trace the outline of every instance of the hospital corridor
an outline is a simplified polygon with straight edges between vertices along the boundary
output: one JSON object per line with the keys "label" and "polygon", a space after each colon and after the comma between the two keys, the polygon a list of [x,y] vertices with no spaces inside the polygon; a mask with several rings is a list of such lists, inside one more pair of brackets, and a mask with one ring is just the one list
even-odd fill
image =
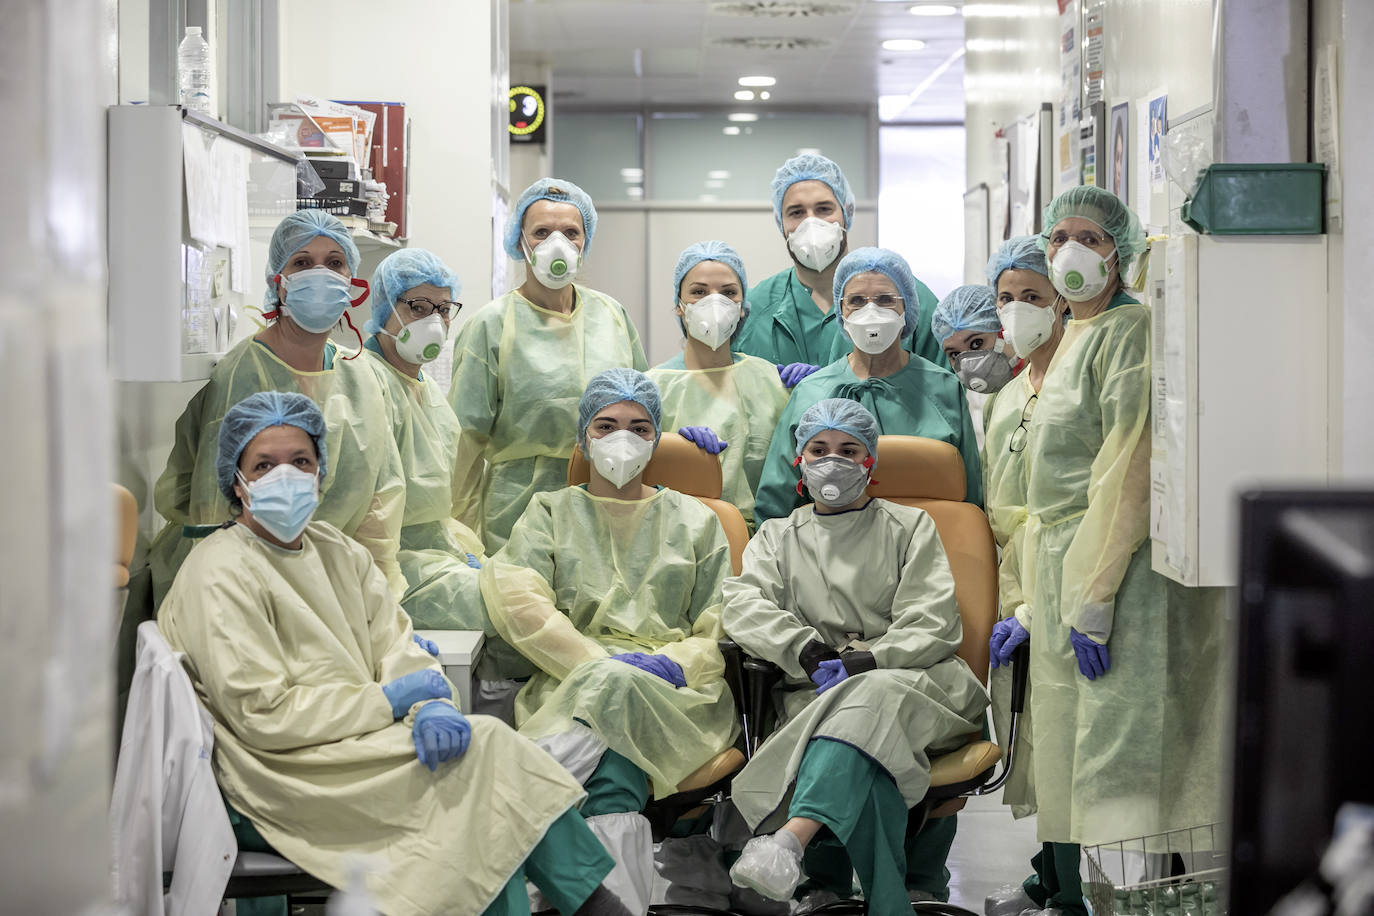
{"label": "hospital corridor", "polygon": [[1374,706],[1374,318],[1368,265],[1374,244],[1374,2],[1366,0],[115,0],[5,0],[0,26],[8,217],[0,222],[0,421],[9,448],[0,573],[0,916],[1374,916]]}

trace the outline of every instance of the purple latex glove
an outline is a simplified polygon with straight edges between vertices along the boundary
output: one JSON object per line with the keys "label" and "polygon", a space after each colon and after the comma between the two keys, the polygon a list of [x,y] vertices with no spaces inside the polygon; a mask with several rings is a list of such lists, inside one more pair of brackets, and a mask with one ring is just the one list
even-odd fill
{"label": "purple latex glove", "polygon": [[1107,647],[1080,633],[1075,629],[1071,629],[1070,642],[1076,657],[1080,673],[1086,678],[1091,681],[1106,674],[1110,669],[1110,660]]}
{"label": "purple latex glove", "polygon": [[417,757],[429,770],[434,771],[440,762],[459,757],[467,750],[471,735],[471,726],[465,717],[453,707],[443,703],[433,702],[420,707],[416,712],[412,735]]}
{"label": "purple latex glove", "polygon": [[672,684],[676,688],[686,687],[686,681],[681,666],[665,656],[636,652],[613,655],[612,658],[653,674]]}
{"label": "purple latex glove", "polygon": [[471,568],[480,570],[483,566],[476,556],[470,553],[466,553],[466,563]]}
{"label": "purple latex glove", "polygon": [[423,638],[416,633],[413,634],[415,643],[432,656],[438,657],[439,653],[439,647],[431,640]]}
{"label": "purple latex glove", "polygon": [[795,362],[790,364],[776,366],[782,382],[786,388],[791,389],[802,380],[819,369],[819,366],[800,362]]}
{"label": "purple latex glove", "polygon": [[677,433],[692,442],[705,452],[714,455],[718,454],[728,447],[728,443],[720,439],[708,426],[685,426],[678,429]]}
{"label": "purple latex glove", "polygon": [[818,668],[809,676],[817,685],[816,694],[821,694],[838,684],[849,676],[844,666],[844,661],[837,659],[831,659],[820,662]]}
{"label": "purple latex glove", "polygon": [[1029,638],[1029,634],[1015,617],[1009,617],[996,623],[989,641],[991,668],[1009,666],[1015,649]]}

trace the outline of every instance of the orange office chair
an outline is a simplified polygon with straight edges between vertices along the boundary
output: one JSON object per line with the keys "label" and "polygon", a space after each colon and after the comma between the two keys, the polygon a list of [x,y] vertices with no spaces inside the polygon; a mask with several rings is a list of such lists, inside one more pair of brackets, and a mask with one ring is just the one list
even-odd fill
{"label": "orange office chair", "polygon": [[138,508],[133,494],[122,485],[112,484],[116,507],[117,521],[116,552],[114,567],[114,578],[116,591],[128,587],[130,576],[130,564],[134,554],[137,532]]}
{"label": "orange office chair", "polygon": [[[658,446],[644,472],[644,484],[666,487],[696,498],[715,512],[729,542],[733,573],[740,573],[743,551],[749,539],[747,526],[739,509],[721,498],[722,476],[719,460],[676,433],[663,432]],[[739,749],[732,747],[721,752],[680,783],[675,794],[661,799],[652,799],[644,813],[650,821],[656,839],[661,838],[678,818],[695,816],[703,805],[720,799],[732,775],[744,766],[747,758]],[[585,484],[590,478],[590,464],[581,449],[574,449],[567,477],[569,486]],[[742,692],[739,655],[726,653],[726,680],[738,705]]]}

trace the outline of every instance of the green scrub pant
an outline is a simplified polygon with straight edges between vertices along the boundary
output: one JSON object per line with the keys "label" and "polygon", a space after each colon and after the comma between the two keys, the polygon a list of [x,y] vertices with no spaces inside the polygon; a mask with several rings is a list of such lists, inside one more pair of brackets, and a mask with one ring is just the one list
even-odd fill
{"label": "green scrub pant", "polygon": [[[847,895],[851,881],[846,863],[852,862],[872,916],[910,916],[911,906],[907,891],[904,841],[907,808],[893,779],[883,768],[849,744],[818,737],[810,742],[800,764],[788,816],[808,818],[822,823],[844,847],[839,854],[846,860],[844,879],[838,883]],[[808,845],[804,866],[814,878],[813,864],[819,865],[826,879],[838,879],[837,857],[817,862],[812,851],[820,839]]]}
{"label": "green scrub pant", "polygon": [[1060,909],[1073,916],[1088,916],[1080,886],[1080,848],[1078,844],[1044,843],[1040,852],[1031,859],[1035,873],[1022,884],[1027,894],[1039,907]]}
{"label": "green scrub pant", "polygon": [[612,750],[607,749],[598,765],[584,785],[588,795],[580,810],[583,817],[590,817],[598,815],[641,812],[649,800],[649,784],[647,774],[625,757]]}
{"label": "green scrub pant", "polygon": [[[904,881],[906,889],[922,891],[941,901],[948,902],[950,873],[945,865],[957,830],[957,817],[953,815],[927,821],[920,831],[904,838],[905,874]],[[808,844],[804,859],[804,867],[808,878],[807,887],[825,889],[846,898],[852,891],[853,865],[844,847],[824,840]],[[803,768],[813,751],[809,749],[803,760]],[[899,797],[897,803],[905,811],[905,803]]]}
{"label": "green scrub pant", "polygon": [[[577,812],[569,809],[552,822],[542,838],[484,912],[484,916],[529,916],[530,903],[525,884],[527,876],[561,914],[572,914],[583,904],[614,867],[614,861]],[[235,912],[239,916],[287,916],[289,909],[286,896],[237,899]],[[229,807],[230,818],[240,850],[277,854],[247,819]]]}

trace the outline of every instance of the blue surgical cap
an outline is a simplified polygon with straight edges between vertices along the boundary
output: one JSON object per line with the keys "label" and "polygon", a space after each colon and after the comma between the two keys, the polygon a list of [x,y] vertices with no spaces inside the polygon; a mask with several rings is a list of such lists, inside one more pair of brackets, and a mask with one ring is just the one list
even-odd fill
{"label": "blue surgical cap", "polygon": [[290,258],[317,237],[324,236],[336,242],[344,252],[351,273],[355,275],[359,268],[360,256],[348,230],[337,217],[318,209],[299,210],[283,219],[274,230],[269,246],[265,270],[267,285],[264,301],[267,310],[273,310],[279,305],[277,286],[274,278],[283,270]]}
{"label": "blue surgical cap", "polygon": [[240,401],[228,410],[221,421],[218,437],[218,454],[216,462],[217,482],[221,491],[234,507],[239,505],[233,486],[240,456],[252,439],[268,427],[288,425],[301,429],[311,437],[316,448],[319,471],[322,478],[327,468],[325,437],[325,420],[318,406],[310,398],[298,393],[270,390],[254,394]]}
{"label": "blue surgical cap", "polygon": [[957,332],[968,331],[997,333],[1002,330],[996,306],[996,296],[992,287],[981,285],[965,285],[956,288],[939,302],[932,316],[931,324],[932,332],[941,347],[948,338]]}
{"label": "blue surgical cap", "polygon": [[661,402],[659,388],[645,373],[629,368],[614,368],[599,373],[589,382],[579,405],[578,443],[585,449],[587,428],[598,413],[606,407],[624,401],[632,401],[644,407],[649,414],[655,428],[655,444],[661,436]]}
{"label": "blue surgical cap", "polygon": [[864,247],[851,252],[842,259],[836,269],[833,285],[834,306],[838,319],[843,327],[843,312],[841,305],[845,286],[855,275],[870,272],[880,272],[893,281],[904,301],[905,313],[904,334],[909,334],[916,328],[919,312],[919,304],[915,278],[904,258],[893,251],[874,247]]}
{"label": "blue surgical cap", "polygon": [[876,457],[878,436],[880,432],[876,418],[861,403],[845,398],[831,398],[819,401],[803,412],[795,433],[796,449],[795,454],[800,457],[806,444],[819,433],[829,430],[837,430],[852,436],[860,441],[872,456]]}
{"label": "blue surgical cap", "polygon": [[[682,282],[688,272],[699,263],[709,260],[721,262],[731,269],[736,275],[741,287],[741,294],[747,294],[748,286],[744,266],[738,253],[727,243],[717,240],[712,240],[695,243],[687,247],[680,255],[675,268],[673,282],[674,286],[673,301],[675,305],[681,295]],[[731,340],[739,334],[749,313],[749,304],[746,297],[742,302],[742,315]],[[677,317],[679,325],[685,331],[681,317]]]}
{"label": "blue surgical cap", "polygon": [[1118,258],[1118,268],[1123,281],[1137,256],[1146,251],[1146,233],[1138,218],[1119,197],[1106,189],[1093,186],[1081,186],[1070,189],[1052,200],[1043,215],[1043,231],[1037,240],[1043,252],[1047,247],[1049,238],[1055,226],[1065,218],[1078,217],[1087,219],[1098,225],[1114,242]]}
{"label": "blue surgical cap", "polygon": [[845,177],[837,164],[824,156],[816,154],[802,154],[786,161],[776,172],[771,184],[772,195],[775,219],[780,230],[783,226],[782,205],[787,189],[797,182],[817,179],[830,187],[843,212],[845,229],[849,228],[855,208],[855,198]]}
{"label": "blue surgical cap", "polygon": [[594,236],[597,223],[597,214],[591,197],[577,185],[565,180],[554,178],[545,178],[537,181],[523,191],[513,206],[505,228],[504,248],[509,257],[522,262],[525,257],[520,245],[524,216],[529,207],[538,200],[547,200],[574,204],[582,216],[584,240],[582,251],[584,255],[588,253]]}
{"label": "blue surgical cap", "polygon": [[372,316],[363,328],[374,335],[383,328],[393,312],[397,299],[407,291],[424,284],[450,290],[449,297],[456,299],[461,293],[460,279],[434,254],[424,249],[408,248],[393,252],[378,265],[371,283]]}
{"label": "blue surgical cap", "polygon": [[988,283],[994,290],[1002,273],[1010,269],[1029,270],[1046,277],[1049,277],[1049,268],[1038,236],[1031,235],[1011,238],[1002,243],[988,261],[986,272]]}

